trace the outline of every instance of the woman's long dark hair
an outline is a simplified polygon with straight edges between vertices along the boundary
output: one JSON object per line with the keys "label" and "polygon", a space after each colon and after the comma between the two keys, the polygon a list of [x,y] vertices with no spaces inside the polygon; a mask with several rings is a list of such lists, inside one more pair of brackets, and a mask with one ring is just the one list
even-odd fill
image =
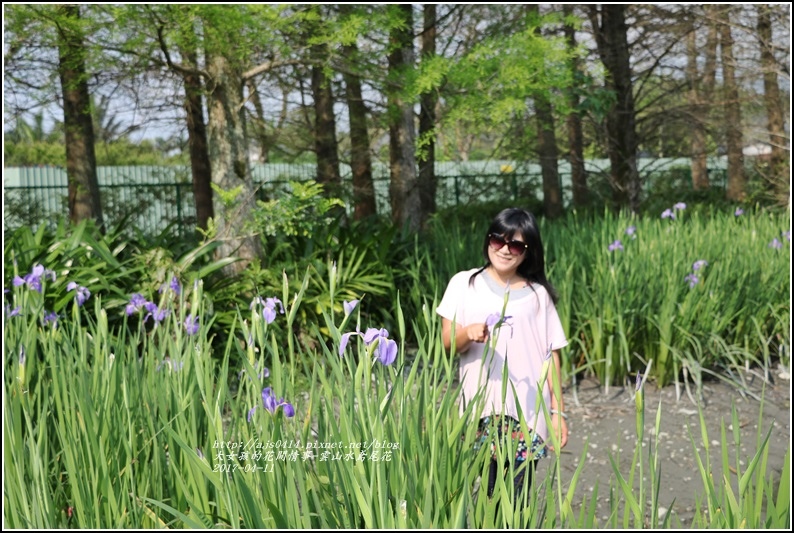
{"label": "woman's long dark hair", "polygon": [[518,273],[527,280],[542,285],[548,292],[552,300],[556,304],[558,297],[555,289],[546,278],[544,252],[540,232],[534,215],[525,209],[517,208],[507,208],[500,212],[493,220],[485,236],[482,249],[486,264],[471,276],[470,283],[472,283],[475,277],[486,269],[491,264],[488,256],[489,240],[489,234],[502,235],[505,239],[509,239],[516,234],[520,234],[527,245],[523,260],[517,269]]}

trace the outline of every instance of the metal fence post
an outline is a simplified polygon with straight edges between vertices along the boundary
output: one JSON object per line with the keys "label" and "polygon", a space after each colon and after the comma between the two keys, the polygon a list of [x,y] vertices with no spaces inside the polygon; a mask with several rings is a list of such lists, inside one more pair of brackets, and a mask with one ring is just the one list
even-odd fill
{"label": "metal fence post", "polygon": [[184,228],[184,222],[182,214],[182,210],[181,199],[182,196],[181,191],[181,184],[177,183],[176,186],[177,208],[178,230],[180,237],[184,238],[185,233]]}

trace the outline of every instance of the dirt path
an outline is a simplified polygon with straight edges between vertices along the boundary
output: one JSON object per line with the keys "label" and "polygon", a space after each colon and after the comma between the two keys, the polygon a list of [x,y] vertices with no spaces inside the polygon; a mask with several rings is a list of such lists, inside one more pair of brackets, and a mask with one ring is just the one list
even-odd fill
{"label": "dirt path", "polygon": [[[569,442],[563,453],[561,467],[563,487],[567,490],[587,440],[589,444],[584,467],[577,484],[574,500],[574,511],[578,514],[584,495],[589,502],[598,481],[597,514],[598,525],[604,526],[609,513],[609,484],[615,485],[615,474],[610,462],[610,454],[619,461],[621,473],[627,478],[637,439],[633,387],[611,387],[608,393],[594,380],[579,382],[575,401],[572,389],[565,390],[569,430]],[[697,499],[701,499],[705,491],[689,434],[693,437],[704,464],[705,457],[697,406],[682,389],[678,399],[674,385],[660,390],[648,383],[645,398],[645,437],[643,447],[647,477],[648,451],[654,440],[654,429],[657,410],[661,400],[661,417],[659,447],[661,474],[659,505],[672,511],[682,527],[691,526]],[[739,461],[742,468],[746,468],[756,451],[761,403],[750,395],[760,398],[762,393],[762,379],[748,375],[749,394],[742,395],[737,387],[715,379],[704,384],[701,404],[707,427],[712,469],[716,479],[722,476],[721,443],[721,422],[725,425],[730,466],[735,467],[736,456],[731,419],[732,405],[737,409],[740,431]],[[771,426],[767,475],[779,480],[785,452],[791,446],[790,377],[782,372],[776,372],[766,389],[761,422],[762,439]],[[553,461],[547,459],[541,462],[539,475],[543,475]],[[731,482],[736,483],[738,477],[733,473]]]}

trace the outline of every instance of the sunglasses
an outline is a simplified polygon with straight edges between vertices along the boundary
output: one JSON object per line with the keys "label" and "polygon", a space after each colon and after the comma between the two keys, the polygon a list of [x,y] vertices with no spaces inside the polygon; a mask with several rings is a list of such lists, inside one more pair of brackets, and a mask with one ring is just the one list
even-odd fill
{"label": "sunglasses", "polygon": [[495,234],[489,234],[488,241],[489,246],[495,251],[502,249],[507,244],[509,253],[514,256],[519,256],[525,252],[528,246],[524,242],[516,240],[507,241],[502,236]]}

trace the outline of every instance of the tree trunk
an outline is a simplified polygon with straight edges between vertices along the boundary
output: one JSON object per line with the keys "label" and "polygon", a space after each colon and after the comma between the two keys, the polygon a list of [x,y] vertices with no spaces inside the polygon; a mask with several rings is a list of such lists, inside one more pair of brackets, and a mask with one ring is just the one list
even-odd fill
{"label": "tree trunk", "polygon": [[731,33],[729,7],[724,7],[720,12],[720,38],[721,58],[725,96],[724,110],[726,129],[726,147],[728,159],[728,170],[727,199],[740,202],[746,198],[746,176],[744,170],[744,162],[742,141],[740,99],[736,81],[733,51],[733,39]]}
{"label": "tree trunk", "polygon": [[543,189],[544,214],[550,218],[557,218],[563,214],[562,196],[558,168],[558,152],[551,104],[546,96],[538,94],[535,98],[537,123],[539,138],[538,152],[540,161]]}
{"label": "tree trunk", "polygon": [[267,163],[269,159],[270,140],[266,131],[266,121],[263,107],[257,85],[254,79],[249,79],[245,82],[250,96],[249,99],[253,105],[256,114],[253,121],[254,123],[252,129],[257,142],[259,146],[259,159],[261,163]]}
{"label": "tree trunk", "polygon": [[404,96],[402,82],[408,72],[414,68],[412,4],[400,4],[396,6],[405,23],[402,27],[396,27],[391,31],[390,40],[392,51],[388,56],[389,70],[388,106],[390,143],[390,198],[393,221],[412,230],[418,230],[423,219],[417,177],[415,150],[415,129],[413,103]]}
{"label": "tree trunk", "polygon": [[707,163],[706,134],[704,120],[703,103],[700,97],[698,87],[700,80],[699,70],[697,65],[698,59],[698,51],[696,45],[696,33],[693,29],[687,36],[687,52],[688,56],[687,69],[689,88],[689,101],[692,111],[691,138],[690,142],[691,156],[691,172],[692,186],[694,190],[705,190],[710,188]]}
{"label": "tree trunk", "polygon": [[105,231],[97,176],[93,126],[86,68],[86,50],[79,27],[80,14],[78,5],[65,5],[60,7],[67,20],[59,28],[59,74],[62,90],[64,114],[65,145],[68,182],[68,204],[70,220],[75,223],[92,218],[103,233]]}
{"label": "tree trunk", "polygon": [[[420,104],[419,127],[419,137],[421,141],[421,157],[419,161],[419,183],[421,208],[423,217],[422,226],[426,221],[428,216],[436,211],[437,177],[435,173],[435,145],[436,107],[438,100],[437,93],[431,89],[421,95]],[[436,4],[423,4],[424,24],[422,39],[422,61],[431,60],[436,54]]]}
{"label": "tree trunk", "polygon": [[[370,150],[370,139],[368,131],[367,109],[363,99],[360,77],[351,73],[349,68],[343,74],[350,127],[351,160],[354,212],[354,220],[360,220],[377,215],[377,210],[372,171],[372,164]],[[359,52],[357,47],[354,43],[343,46],[343,55],[349,65],[356,65],[359,61]],[[350,5],[340,4],[340,12],[347,17],[352,13],[353,9]]]}
{"label": "tree trunk", "polygon": [[327,51],[325,45],[313,45],[312,50],[312,55],[315,62],[311,69],[311,85],[314,104],[315,117],[314,126],[314,142],[317,161],[317,182],[323,184],[325,194],[332,196],[338,196],[341,183],[338,154],[338,148],[335,130],[335,119],[333,107],[333,95],[330,80],[325,73],[323,65],[327,56]]}
{"label": "tree trunk", "polygon": [[693,27],[687,37],[687,74],[690,87],[688,95],[691,108],[692,121],[691,125],[692,131],[690,144],[691,152],[691,163],[692,185],[694,190],[707,190],[710,186],[707,163],[707,122],[714,85],[716,65],[716,56],[717,36],[716,27],[712,20],[711,12],[714,7],[706,6],[706,23],[708,27],[708,34],[704,51],[706,55],[702,74],[699,70],[698,65],[699,54],[696,40],[698,31]]}
{"label": "tree trunk", "polygon": [[209,97],[209,113],[208,136],[212,169],[212,182],[225,191],[239,190],[235,201],[227,205],[219,195],[215,195],[216,226],[221,244],[216,255],[220,257],[238,256],[241,260],[228,266],[224,271],[228,275],[238,274],[253,260],[260,256],[261,244],[258,237],[241,235],[245,233],[245,223],[251,219],[250,214],[255,206],[255,196],[249,168],[242,116],[242,75],[234,68],[225,57],[208,53],[207,70],[210,79],[208,86],[212,88]]}
{"label": "tree trunk", "polygon": [[772,29],[769,6],[763,5],[758,5],[757,31],[761,49],[761,60],[764,76],[764,103],[766,108],[771,148],[770,173],[768,179],[774,187],[777,199],[783,202],[787,202],[790,192],[790,169],[788,161],[783,109],[778,82],[777,66],[773,52]]}
{"label": "tree trunk", "polygon": [[[361,81],[359,77],[345,72],[344,77],[350,127],[352,181],[353,187],[354,219],[360,220],[377,214],[370,151],[370,143],[367,124],[367,110],[362,97]],[[344,47],[345,58],[354,59],[357,55],[357,48],[353,45]]]}
{"label": "tree trunk", "polygon": [[639,212],[640,190],[640,182],[636,158],[637,141],[636,126],[630,59],[625,18],[626,4],[601,4],[601,23],[598,22],[598,7],[590,6],[590,12],[600,57],[607,71],[607,87],[615,93],[616,101],[607,114],[608,149],[611,168],[610,177],[613,190],[613,198],[618,207],[628,206],[633,213]]}
{"label": "tree trunk", "polygon": [[[552,106],[547,95],[539,91],[534,96],[538,135],[539,136],[538,149],[542,176],[544,215],[550,218],[557,218],[563,214],[562,195],[559,176],[558,165],[559,152],[557,146]],[[537,17],[539,9],[537,4],[525,4],[526,12]],[[534,32],[539,33],[537,27]]]}
{"label": "tree trunk", "polygon": [[[201,77],[193,73],[183,75],[185,94],[184,108],[185,106],[192,179],[192,184],[197,220],[197,226],[203,230],[207,229],[209,219],[214,218],[211,168],[208,149],[206,126],[204,120]],[[182,54],[190,65],[194,67],[198,64],[195,51],[189,51],[182,49]]]}
{"label": "tree trunk", "polygon": [[[568,136],[568,157],[571,170],[572,192],[572,202],[575,207],[583,207],[589,203],[589,191],[587,185],[587,176],[584,163],[583,146],[583,135],[581,119],[578,109],[580,104],[577,89],[577,85],[574,81],[573,86],[567,90],[568,103],[572,111],[568,114],[566,121]],[[576,48],[575,29],[572,25],[565,23],[564,28],[568,50],[573,52]],[[575,81],[581,78],[580,59],[574,55],[571,64],[572,76]],[[563,4],[563,12],[566,20],[573,15],[573,6],[569,4]]]}

